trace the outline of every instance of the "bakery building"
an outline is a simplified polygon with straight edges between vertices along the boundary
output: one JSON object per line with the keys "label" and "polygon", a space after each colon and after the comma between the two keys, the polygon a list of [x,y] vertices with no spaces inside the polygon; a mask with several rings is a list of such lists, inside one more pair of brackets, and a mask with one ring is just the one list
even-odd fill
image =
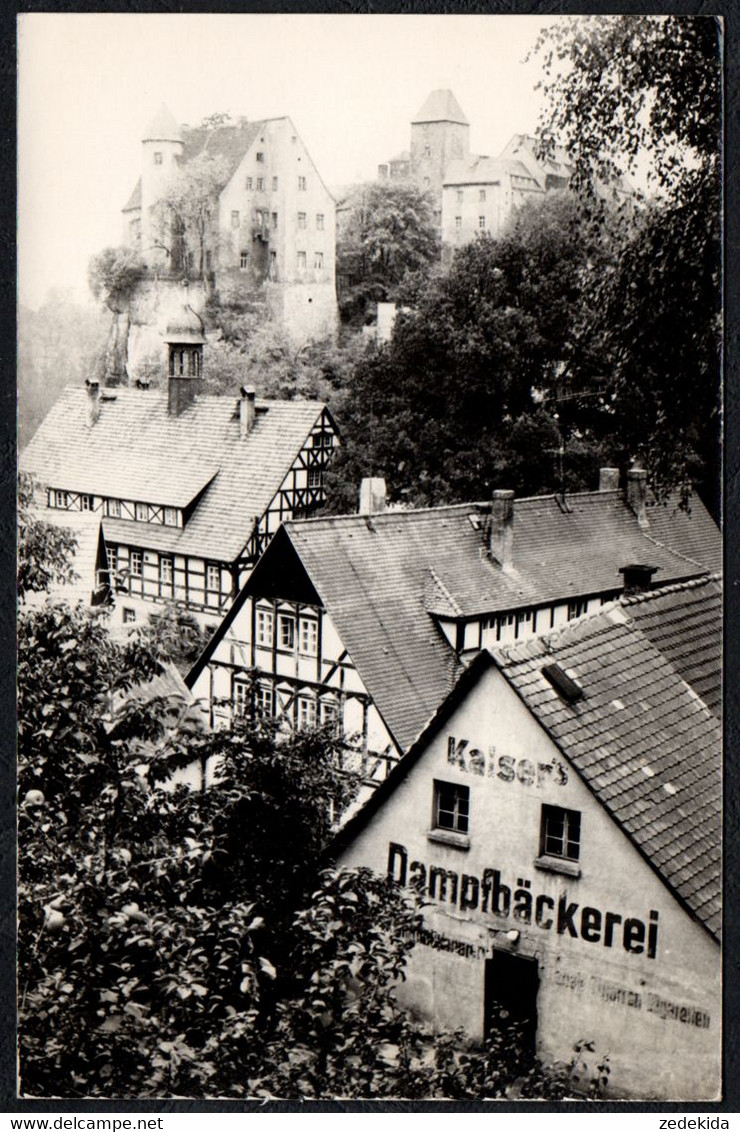
{"label": "bakery building", "polygon": [[[520,1022],[544,1062],[568,1061],[578,1040],[594,1041],[597,1054],[610,1054],[610,1095],[618,1099],[717,1100],[720,1088],[721,753],[719,721],[694,688],[718,686],[718,639],[705,647],[717,610],[717,580],[708,578],[641,597],[639,617],[620,601],[551,634],[476,656],[407,754],[339,833],[333,850],[339,865],[368,867],[422,893],[424,921],[397,998],[438,1030],[462,1027],[478,1042],[494,1027],[501,1008]],[[658,603],[667,619],[688,597],[694,608],[681,649],[684,676],[649,635],[651,601]]]}

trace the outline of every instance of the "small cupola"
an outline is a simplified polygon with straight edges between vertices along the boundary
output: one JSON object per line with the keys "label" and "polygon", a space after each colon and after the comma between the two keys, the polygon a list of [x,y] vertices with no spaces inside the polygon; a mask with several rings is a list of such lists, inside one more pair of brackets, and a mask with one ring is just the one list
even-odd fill
{"label": "small cupola", "polygon": [[195,311],[189,305],[184,305],[180,314],[169,322],[163,337],[168,349],[168,406],[171,414],[178,415],[193,401],[199,389],[203,366],[204,327],[202,321]]}

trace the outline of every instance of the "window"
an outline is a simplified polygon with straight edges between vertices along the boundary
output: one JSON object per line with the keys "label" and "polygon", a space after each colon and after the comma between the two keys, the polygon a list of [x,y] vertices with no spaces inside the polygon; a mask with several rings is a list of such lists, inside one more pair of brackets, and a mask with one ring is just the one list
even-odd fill
{"label": "window", "polygon": [[164,521],[165,525],[177,526],[178,518],[177,509],[165,506],[164,511]]}
{"label": "window", "polygon": [[240,255],[239,264],[240,270],[245,270],[248,268],[249,258],[249,253],[245,250],[241,250]]}
{"label": "window", "polygon": [[480,191],[479,189],[479,201],[481,202],[485,202],[486,200],[486,191],[485,189],[481,189]]}
{"label": "window", "polygon": [[135,505],[135,517],[136,521],[140,521],[147,522],[149,517],[147,504],[137,502]]}
{"label": "window", "polygon": [[296,726],[300,729],[316,726],[316,701],[306,696],[299,696],[297,699]]}
{"label": "window", "polygon": [[324,252],[315,252],[314,257],[314,270],[322,270],[324,266]]}
{"label": "window", "polygon": [[263,222],[263,211],[260,209],[255,210],[255,224],[258,226],[262,226]]}
{"label": "window", "polygon": [[256,159],[257,163],[264,163],[264,152],[257,152],[256,155]]}
{"label": "window", "polygon": [[256,181],[256,189],[261,192],[264,191],[265,181],[264,177],[258,177]]}
{"label": "window", "polygon": [[423,180],[424,187],[427,188],[430,186],[430,178],[426,176],[425,176]]}
{"label": "window", "polygon": [[243,681],[234,680],[233,689],[233,707],[235,716],[244,716],[247,712],[249,697],[249,684]]}
{"label": "window", "polygon": [[316,214],[316,229],[320,231],[324,231],[324,214]]}
{"label": "window", "polygon": [[277,251],[271,250],[269,254],[269,260],[268,275],[270,279],[274,281],[278,279],[277,264]]}
{"label": "window", "polygon": [[259,683],[256,689],[256,707],[257,711],[261,716],[269,718],[273,716],[274,712],[274,696],[272,684],[263,683]]}
{"label": "window", "polygon": [[306,191],[306,176],[298,176],[298,191]]}
{"label": "window", "polygon": [[206,267],[206,271],[210,272],[212,269],[212,251],[207,249],[206,254],[206,261],[205,259]]}
{"label": "window", "polygon": [[221,577],[220,567],[216,564],[208,564],[206,567],[206,588],[220,593]]}
{"label": "window", "polygon": [[82,494],[80,497],[80,511],[91,511],[91,503],[92,503],[90,495]]}
{"label": "window", "polygon": [[467,834],[469,826],[469,787],[435,780],[434,785],[434,800],[433,823],[434,828],[463,834]]}
{"label": "window", "polygon": [[298,212],[298,229],[306,229],[307,223],[307,214],[304,212]]}
{"label": "window", "polygon": [[274,616],[272,610],[258,609],[256,616],[256,642],[258,646],[268,647],[272,647],[273,643],[274,627]]}
{"label": "window", "polygon": [[128,624],[136,622],[136,614],[134,610],[129,608],[122,608],[122,620],[123,624]]}
{"label": "window", "polygon": [[318,624],[315,619],[301,617],[299,624],[299,650],[302,654],[309,655],[316,655],[318,642]]}
{"label": "window", "polygon": [[54,499],[53,506],[56,508],[67,509],[69,501],[68,498],[68,493],[65,491],[56,490],[54,493]]}
{"label": "window", "polygon": [[173,562],[171,558],[164,557],[160,559],[159,568],[160,592],[164,589],[171,589],[173,582]]}
{"label": "window", "polygon": [[580,852],[580,820],[581,816],[579,812],[543,804],[542,808],[540,842],[540,855],[559,858],[568,861],[578,861]]}
{"label": "window", "polygon": [[117,547],[107,547],[106,549],[108,568],[111,573],[116,573],[118,566],[118,552]]}
{"label": "window", "polygon": [[485,216],[481,215],[478,219],[478,223],[479,229],[486,229],[486,220]]}
{"label": "window", "polygon": [[462,204],[463,200],[463,190],[459,189],[457,191],[457,202]]}
{"label": "window", "polygon": [[295,620],[294,616],[281,614],[278,619],[279,629],[279,648],[286,649],[292,650],[295,646]]}
{"label": "window", "polygon": [[141,551],[131,551],[130,556],[130,572],[132,576],[141,577],[143,568],[142,555]]}
{"label": "window", "polygon": [[272,228],[277,230],[278,226],[278,212],[272,212],[271,215]]}
{"label": "window", "polygon": [[308,487],[316,489],[322,487],[322,472],[321,468],[311,468],[308,472]]}
{"label": "window", "polygon": [[272,191],[277,191],[278,189],[278,178],[277,176],[273,176],[272,181]]}
{"label": "window", "polygon": [[109,499],[106,503],[106,513],[108,517],[120,518],[121,512],[121,505],[120,500],[114,499]]}
{"label": "window", "polygon": [[306,251],[297,251],[297,268],[300,270],[306,268]]}
{"label": "window", "polygon": [[338,702],[332,698],[325,698],[320,701],[319,707],[320,709],[320,721],[321,725],[331,726],[336,729],[338,727],[339,713]]}
{"label": "window", "polygon": [[246,189],[251,191],[253,188],[253,179],[250,175],[246,179]]}
{"label": "window", "polygon": [[457,230],[461,229],[462,223],[462,217],[460,216],[456,216],[455,219],[455,227]]}
{"label": "window", "polygon": [[585,614],[588,609],[588,600],[569,600],[567,613],[568,621],[579,617]]}
{"label": "window", "polygon": [[160,151],[155,151],[153,156],[155,165],[163,165],[163,153]]}
{"label": "window", "polygon": [[232,228],[236,228],[240,226],[240,214],[238,210],[232,210],[231,215],[231,224]]}

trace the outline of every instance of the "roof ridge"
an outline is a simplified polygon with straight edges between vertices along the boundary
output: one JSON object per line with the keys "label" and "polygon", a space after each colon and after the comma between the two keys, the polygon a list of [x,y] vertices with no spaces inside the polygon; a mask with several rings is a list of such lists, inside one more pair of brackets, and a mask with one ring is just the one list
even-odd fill
{"label": "roof ridge", "polygon": [[624,605],[644,603],[656,598],[673,593],[686,591],[703,586],[710,582],[722,583],[722,575],[718,573],[708,573],[697,578],[688,579],[684,581],[669,583],[664,586],[640,593],[629,595],[622,595],[617,601]]}
{"label": "roof ridge", "polygon": [[704,570],[704,568],[701,563],[687,555],[681,551],[677,550],[658,539],[647,531],[643,529],[641,533],[647,540],[663,550],[665,550],[692,565]]}
{"label": "roof ridge", "polygon": [[433,566],[429,566],[429,570],[435,583],[438,585],[446,599],[447,599],[455,612],[459,616],[463,616],[463,611],[459,604],[452,594],[448,589],[437,573]]}

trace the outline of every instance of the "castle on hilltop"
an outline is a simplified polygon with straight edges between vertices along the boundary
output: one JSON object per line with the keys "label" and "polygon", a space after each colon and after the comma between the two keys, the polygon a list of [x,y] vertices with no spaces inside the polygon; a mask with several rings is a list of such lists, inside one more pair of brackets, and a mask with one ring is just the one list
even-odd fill
{"label": "castle on hilltop", "polygon": [[[202,317],[207,297],[214,295],[265,309],[298,341],[333,333],[336,327],[335,262],[335,202],[288,116],[256,121],[241,118],[234,124],[207,123],[195,128],[179,124],[164,104],[143,132],[141,176],[123,209],[125,245],[139,250],[147,273],[132,300],[128,338],[128,377],[145,358],[165,353],[164,336],[174,313],[187,306]],[[191,198],[184,209],[173,208],[173,201],[182,201],[183,176],[192,171]]]}

